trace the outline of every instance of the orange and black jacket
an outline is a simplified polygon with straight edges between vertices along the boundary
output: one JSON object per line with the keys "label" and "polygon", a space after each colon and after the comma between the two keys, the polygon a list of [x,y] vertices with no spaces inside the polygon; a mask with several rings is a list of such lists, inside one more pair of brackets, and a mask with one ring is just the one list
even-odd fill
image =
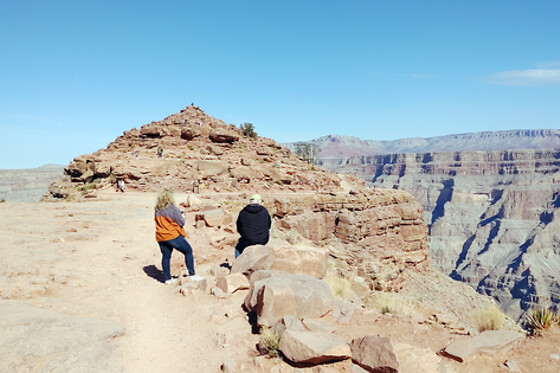
{"label": "orange and black jacket", "polygon": [[186,238],[186,232],[183,227],[185,223],[185,220],[180,210],[175,205],[171,205],[162,210],[155,209],[156,241],[160,242],[164,241],[168,241],[176,238],[180,235]]}

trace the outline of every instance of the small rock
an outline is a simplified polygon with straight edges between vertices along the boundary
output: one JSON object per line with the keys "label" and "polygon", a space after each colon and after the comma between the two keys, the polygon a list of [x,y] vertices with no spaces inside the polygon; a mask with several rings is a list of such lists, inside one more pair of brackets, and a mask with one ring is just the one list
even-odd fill
{"label": "small rock", "polygon": [[236,364],[235,360],[231,359],[225,359],[221,366],[221,370],[225,373],[233,373],[235,372]]}
{"label": "small rock", "polygon": [[506,360],[503,365],[506,368],[510,371],[513,372],[521,372],[521,371],[517,364],[514,360]]}

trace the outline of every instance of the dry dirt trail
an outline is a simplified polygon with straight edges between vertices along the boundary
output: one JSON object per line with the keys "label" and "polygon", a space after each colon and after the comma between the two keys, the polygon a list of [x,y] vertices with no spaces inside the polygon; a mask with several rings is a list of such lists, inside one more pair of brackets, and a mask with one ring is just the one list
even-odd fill
{"label": "dry dirt trail", "polygon": [[[1,294],[3,299],[15,299],[22,308],[29,304],[37,308],[51,310],[69,317],[79,319],[98,319],[116,324],[112,339],[113,351],[110,356],[100,353],[102,362],[77,362],[76,371],[90,371],[159,372],[215,372],[226,358],[245,357],[259,339],[252,333],[241,306],[243,294],[226,299],[218,299],[205,291],[181,296],[176,285],[165,285],[159,281],[161,255],[154,238],[153,217],[154,193],[125,193],[103,192],[98,199],[80,203],[6,203],[1,205],[0,231],[3,238],[0,253],[2,260]],[[213,280],[209,269],[232,253],[221,253],[224,257],[219,259],[212,253],[206,237],[192,237],[190,241],[194,250],[198,273],[207,279],[209,288]],[[41,366],[43,358],[29,354],[26,365],[14,366],[15,362],[0,363],[0,368],[20,368]],[[172,273],[178,276],[184,257],[175,251],[172,261]],[[21,329],[10,329],[14,340]],[[73,349],[90,348],[86,341],[84,346],[74,346]],[[184,196],[177,194],[177,202],[184,202]],[[66,350],[53,353],[64,354]]]}

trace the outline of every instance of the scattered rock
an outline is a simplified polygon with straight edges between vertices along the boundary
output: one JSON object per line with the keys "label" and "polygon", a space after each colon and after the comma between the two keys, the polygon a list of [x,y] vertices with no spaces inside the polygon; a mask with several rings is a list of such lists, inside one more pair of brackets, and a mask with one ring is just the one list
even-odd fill
{"label": "scattered rock", "polygon": [[506,351],[512,346],[512,344],[524,338],[524,335],[516,331],[504,330],[494,330],[490,331],[486,331],[475,337],[458,340],[453,342],[443,350],[445,355],[458,361],[463,363],[469,357],[478,353],[486,353],[493,354],[499,351],[501,352]]}
{"label": "scattered rock", "polygon": [[351,354],[350,349],[344,338],[330,333],[292,330],[287,329],[280,340],[280,348],[284,356],[291,361],[297,363],[314,364],[318,364],[342,360],[349,358]]}
{"label": "scattered rock", "polygon": [[352,360],[357,364],[369,372],[399,372],[399,364],[390,338],[371,335],[360,338],[354,339],[350,346],[352,353]]}

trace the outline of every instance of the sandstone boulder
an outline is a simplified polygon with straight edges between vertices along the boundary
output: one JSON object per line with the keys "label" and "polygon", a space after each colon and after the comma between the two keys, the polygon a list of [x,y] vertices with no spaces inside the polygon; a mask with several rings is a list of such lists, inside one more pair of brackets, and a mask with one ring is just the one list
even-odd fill
{"label": "sandstone boulder", "polygon": [[253,283],[244,303],[247,309],[256,313],[258,325],[262,325],[271,326],[284,316],[290,315],[300,318],[315,318],[323,316],[329,312],[334,306],[334,298],[327,284],[323,281],[313,277],[305,275],[297,275],[286,273],[282,273]]}
{"label": "sandstone boulder", "polygon": [[248,247],[237,259],[232,269],[232,272],[241,272],[247,275],[259,270],[274,270],[297,274],[305,274],[319,278],[323,278],[326,274],[327,270],[329,253],[327,249],[307,246],[294,246],[282,240],[276,239],[271,239],[267,245],[256,245]]}
{"label": "sandstone boulder", "polygon": [[350,345],[352,353],[352,360],[357,364],[369,372],[399,372],[399,363],[393,349],[391,338],[380,336],[370,335],[360,338],[354,339]]}
{"label": "sandstone boulder", "polygon": [[250,276],[253,272],[261,270],[267,270],[271,267],[274,260],[273,249],[265,245],[254,245],[246,248],[243,252],[234,262],[232,266],[232,274],[237,272],[242,273],[247,276]]}
{"label": "sandstone boulder", "polygon": [[323,278],[327,273],[329,253],[327,249],[307,246],[294,246],[286,242],[278,241],[273,241],[269,244],[272,248],[274,257],[270,270],[278,270],[296,274],[305,274],[319,278]]}
{"label": "sandstone boulder", "polygon": [[206,226],[211,227],[219,227],[231,224],[233,220],[232,215],[227,213],[223,209],[219,208],[213,208],[210,210],[204,211],[200,213],[195,215],[195,221],[202,220],[204,221]]}
{"label": "sandstone boulder", "polygon": [[462,362],[468,358],[478,353],[485,353],[492,354],[499,352],[507,351],[516,342],[524,338],[523,334],[515,331],[507,330],[489,330],[491,331],[486,331],[474,337],[455,341],[445,348],[443,352],[449,357]]}
{"label": "sandstone boulder", "polygon": [[250,283],[244,275],[240,273],[232,273],[234,274],[223,276],[219,276],[217,279],[216,285],[226,293],[231,294],[237,291],[237,290],[248,289],[250,288]]}
{"label": "sandstone boulder", "polygon": [[330,333],[293,330],[287,329],[280,340],[280,348],[284,356],[289,360],[296,363],[313,364],[319,364],[348,359],[351,355],[351,351],[344,338]]}
{"label": "sandstone boulder", "polygon": [[239,139],[239,135],[235,132],[231,130],[222,128],[217,128],[210,132],[209,137],[211,141],[218,143],[232,143],[238,140]]}

